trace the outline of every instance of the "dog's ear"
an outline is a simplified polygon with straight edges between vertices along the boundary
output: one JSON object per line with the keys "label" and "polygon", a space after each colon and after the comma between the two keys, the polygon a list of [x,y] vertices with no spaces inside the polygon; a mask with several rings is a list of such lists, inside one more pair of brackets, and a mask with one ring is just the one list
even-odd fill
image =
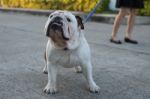
{"label": "dog's ear", "polygon": [[75,16],[77,20],[78,26],[82,29],[84,29],[84,25],[82,21],[82,18],[79,16]]}

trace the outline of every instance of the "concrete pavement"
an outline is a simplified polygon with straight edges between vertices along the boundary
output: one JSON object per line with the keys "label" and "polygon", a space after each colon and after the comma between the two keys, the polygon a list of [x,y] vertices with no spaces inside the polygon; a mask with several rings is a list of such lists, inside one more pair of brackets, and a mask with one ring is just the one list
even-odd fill
{"label": "concrete pavement", "polygon": [[[85,24],[85,34],[90,45],[91,49],[93,68],[93,72],[94,78],[97,83],[101,88],[100,93],[96,94],[89,93],[86,88],[86,82],[82,74],[76,74],[73,69],[68,69],[62,68],[58,75],[58,86],[59,92],[55,95],[47,95],[43,93],[43,89],[47,82],[47,75],[42,73],[42,69],[44,66],[43,52],[44,52],[47,39],[43,33],[44,25],[48,17],[42,16],[36,16],[32,15],[8,13],[4,13],[0,12],[0,99],[149,99],[150,95],[150,32],[150,25],[136,25],[134,31],[134,38],[138,40],[140,44],[135,45],[124,43],[124,41],[122,45],[117,45],[109,43],[110,33],[112,28],[112,24],[106,24],[90,22]],[[124,36],[125,25],[122,25],[119,31],[118,37],[122,40]]]}

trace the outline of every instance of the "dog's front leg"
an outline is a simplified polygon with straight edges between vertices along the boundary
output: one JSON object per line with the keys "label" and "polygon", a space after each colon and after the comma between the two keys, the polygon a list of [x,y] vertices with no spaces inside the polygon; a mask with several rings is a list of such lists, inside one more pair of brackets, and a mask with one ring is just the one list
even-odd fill
{"label": "dog's front leg", "polygon": [[46,65],[44,66],[43,71],[44,74],[48,74],[47,67],[47,61],[46,52],[45,50],[44,57]]}
{"label": "dog's front leg", "polygon": [[89,88],[91,92],[95,93],[99,92],[100,89],[99,86],[98,87],[93,79],[92,72],[92,67],[91,62],[86,62],[88,63],[84,63],[82,66],[83,70],[84,77],[85,76],[88,82]]}
{"label": "dog's front leg", "polygon": [[48,82],[45,88],[44,87],[44,92],[48,94],[55,94],[57,92],[56,85],[56,81],[57,71],[56,66],[48,62],[47,64],[48,74]]}

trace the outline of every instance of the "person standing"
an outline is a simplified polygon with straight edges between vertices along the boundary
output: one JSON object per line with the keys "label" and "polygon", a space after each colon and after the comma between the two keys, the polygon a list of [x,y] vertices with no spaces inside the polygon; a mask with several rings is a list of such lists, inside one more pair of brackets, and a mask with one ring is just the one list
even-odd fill
{"label": "person standing", "polygon": [[126,15],[129,15],[127,23],[127,25],[124,41],[127,43],[138,44],[138,42],[137,41],[132,39],[132,35],[131,35],[132,33],[135,21],[136,15],[138,11],[138,9],[144,8],[144,1],[142,0],[117,0],[116,3],[116,7],[121,9],[119,11],[119,12],[115,19],[112,31],[111,36],[110,42],[113,43],[118,44],[122,44],[122,42],[121,41],[117,39],[117,33],[120,26],[121,22]]}

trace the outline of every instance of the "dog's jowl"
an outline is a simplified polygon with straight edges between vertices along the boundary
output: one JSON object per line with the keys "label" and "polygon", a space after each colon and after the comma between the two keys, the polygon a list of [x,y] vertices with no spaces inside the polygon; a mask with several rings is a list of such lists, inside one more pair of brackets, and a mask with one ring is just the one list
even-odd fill
{"label": "dog's jowl", "polygon": [[48,42],[47,43],[45,56],[46,64],[43,71],[46,73],[48,72],[48,82],[44,90],[45,93],[50,93],[52,94],[57,92],[56,80],[57,74],[57,69],[59,66],[68,67],[66,68],[75,67],[77,72],[83,72],[83,75],[86,77],[87,83],[88,86],[90,91],[95,93],[99,91],[100,88],[98,87],[93,79],[92,74],[92,67],[91,62],[90,49],[88,44],[82,31],[84,28],[84,23],[83,25],[82,20],[79,16],[75,16],[71,13],[66,11],[56,11],[51,14],[50,15],[45,25],[45,33],[48,38]]}

